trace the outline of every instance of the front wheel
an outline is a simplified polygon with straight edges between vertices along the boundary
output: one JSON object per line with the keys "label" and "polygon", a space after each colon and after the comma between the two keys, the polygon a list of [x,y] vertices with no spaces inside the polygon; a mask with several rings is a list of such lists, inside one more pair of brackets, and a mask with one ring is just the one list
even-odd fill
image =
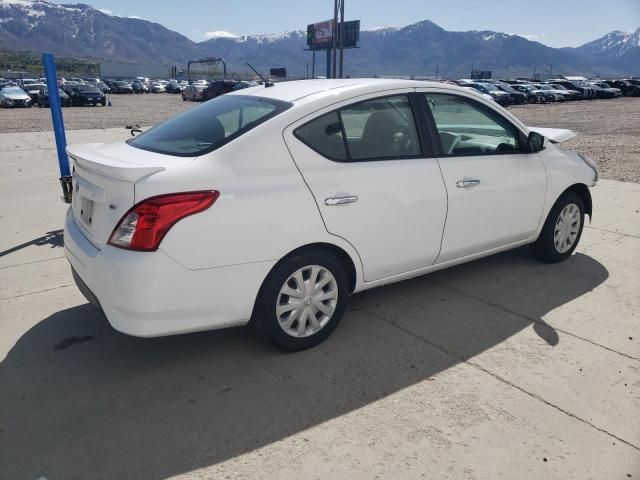
{"label": "front wheel", "polygon": [[584,204],[581,197],[573,191],[568,191],[559,198],[549,213],[542,230],[536,242],[531,245],[531,249],[534,255],[538,260],[548,263],[557,263],[566,260],[576,248],[581,237],[584,223]]}
{"label": "front wheel", "polygon": [[337,326],[345,310],[348,294],[348,277],[344,266],[338,257],[327,251],[319,249],[300,251],[280,261],[269,274],[262,286],[255,305],[251,323],[275,346],[286,351],[298,351],[310,348],[324,341]]}

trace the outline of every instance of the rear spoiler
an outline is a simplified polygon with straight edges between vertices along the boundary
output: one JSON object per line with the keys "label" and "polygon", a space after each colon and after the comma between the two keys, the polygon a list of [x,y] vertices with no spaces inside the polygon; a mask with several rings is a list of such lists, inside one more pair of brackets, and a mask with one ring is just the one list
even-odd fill
{"label": "rear spoiler", "polygon": [[576,137],[575,132],[567,129],[548,128],[528,127],[530,131],[533,131],[542,135],[548,139],[552,143],[562,143],[567,141]]}

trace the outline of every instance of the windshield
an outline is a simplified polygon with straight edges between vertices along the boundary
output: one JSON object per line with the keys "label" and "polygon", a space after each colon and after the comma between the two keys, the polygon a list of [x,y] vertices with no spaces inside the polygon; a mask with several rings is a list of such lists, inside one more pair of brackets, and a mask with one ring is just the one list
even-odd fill
{"label": "windshield", "polygon": [[491,91],[501,91],[495,85],[491,84],[482,84],[482,85],[486,90]]}
{"label": "windshield", "polygon": [[556,84],[553,84],[552,87],[559,90],[567,90],[564,86]]}
{"label": "windshield", "polygon": [[90,85],[80,85],[77,87],[79,91],[84,92],[92,92],[94,93],[99,91],[96,86]]}
{"label": "windshield", "polygon": [[501,84],[497,87],[500,89],[507,92],[515,92],[515,88],[514,90],[510,85],[505,84]]}
{"label": "windshield", "polygon": [[1,90],[2,93],[17,94],[25,94],[25,93],[21,88],[17,87],[6,87]]}
{"label": "windshield", "polygon": [[129,144],[137,148],[173,156],[198,156],[212,151],[240,136],[255,127],[289,108],[291,104],[284,102],[265,98],[249,96],[230,95],[218,97],[168,120],[130,140]]}

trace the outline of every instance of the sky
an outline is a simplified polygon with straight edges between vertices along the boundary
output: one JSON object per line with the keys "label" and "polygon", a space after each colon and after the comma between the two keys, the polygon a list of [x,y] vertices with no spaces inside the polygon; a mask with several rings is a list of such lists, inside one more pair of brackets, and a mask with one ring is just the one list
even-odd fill
{"label": "sky", "polygon": [[[490,30],[520,35],[553,47],[578,46],[614,30],[633,31],[640,27],[640,0],[508,0],[345,0],[345,19],[350,20],[360,19],[362,29],[388,25],[404,26],[427,18],[447,30]],[[273,33],[306,28],[307,24],[328,19],[333,16],[333,0],[298,1],[288,0],[183,0],[176,2],[149,0],[82,0],[84,2],[113,15],[138,17],[159,23],[196,41],[202,41],[208,37],[207,32],[227,31],[237,35]]]}

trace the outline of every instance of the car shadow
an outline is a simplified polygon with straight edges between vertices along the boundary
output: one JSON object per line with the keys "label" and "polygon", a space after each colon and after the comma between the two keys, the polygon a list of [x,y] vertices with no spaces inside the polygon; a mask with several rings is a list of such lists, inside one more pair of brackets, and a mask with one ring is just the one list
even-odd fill
{"label": "car shadow", "polygon": [[[546,342],[562,349],[554,330],[541,319],[547,313],[594,289],[609,276],[605,267],[587,255],[577,254],[562,265],[540,265],[519,250],[355,296],[340,328],[325,343],[313,349],[295,354],[280,353],[256,337],[248,327],[154,339],[142,339],[125,336],[113,330],[100,312],[87,304],[60,311],[41,321],[21,337],[0,364],[0,478],[165,478],[221,462],[280,440],[360,408],[435,375],[502,342],[533,324],[543,329]],[[503,299],[525,295],[521,312],[492,300],[492,293]],[[479,281],[483,291],[467,292]]]}

